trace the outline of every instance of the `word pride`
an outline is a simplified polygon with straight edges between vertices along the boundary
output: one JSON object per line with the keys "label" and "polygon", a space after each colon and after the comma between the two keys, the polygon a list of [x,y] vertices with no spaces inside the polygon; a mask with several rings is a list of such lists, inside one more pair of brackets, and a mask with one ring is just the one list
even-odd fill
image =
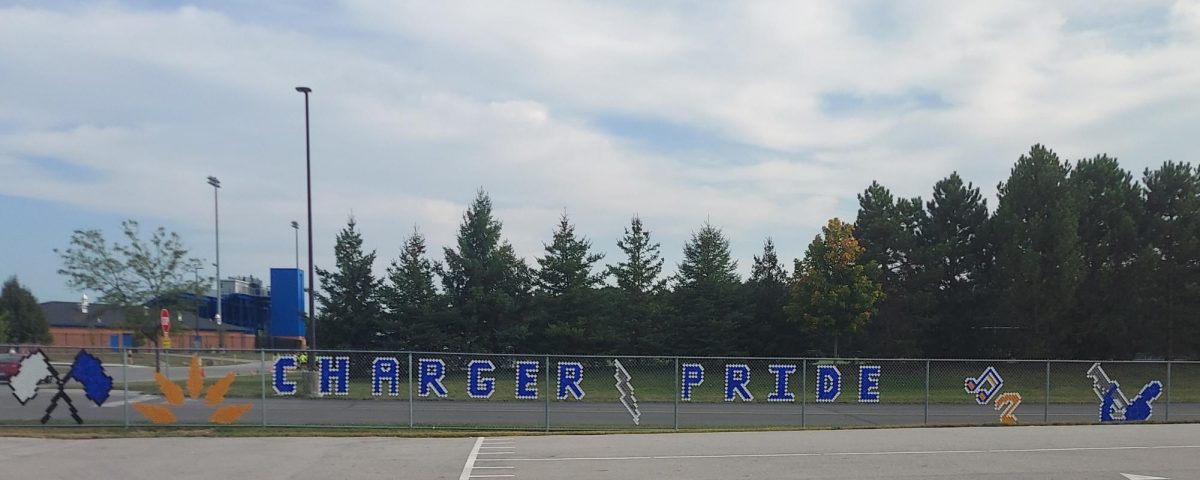
{"label": "word pride", "polygon": [[[417,395],[421,397],[448,397],[447,365],[444,359],[417,358],[412,373]],[[350,357],[316,356],[318,392],[322,395],[349,395]],[[402,362],[394,357],[376,357],[371,364],[371,393],[375,396],[399,396],[401,384],[407,382],[410,373],[401,370]],[[563,361],[556,363],[553,374],[555,379],[554,395],[557,400],[582,400],[586,395],[584,388],[585,368],[581,362]],[[472,399],[490,399],[497,392],[496,374],[497,367],[492,360],[475,359],[466,364],[466,393]],[[521,400],[538,400],[542,364],[535,360],[512,362],[515,373],[512,396]],[[771,364],[767,369],[768,402],[796,402],[796,394],[789,389],[789,382],[798,376],[799,368],[793,364]],[[751,368],[746,364],[726,364],[724,368],[724,401],[755,401],[751,391]],[[842,393],[842,373],[836,365],[821,365],[816,368],[816,402],[835,402]],[[864,365],[858,367],[857,400],[864,403],[879,403],[881,367]],[[300,368],[296,355],[276,358],[273,368],[273,388],[277,395],[294,395],[297,391],[297,382],[287,380],[287,372]],[[679,394],[682,401],[692,401],[694,391],[705,383],[705,367],[697,363],[680,364]]]}
{"label": "word pride", "polygon": [[[738,398],[742,401],[753,401],[754,397],[749,388],[751,377],[751,368],[746,364],[726,364],[724,374],[724,401],[731,402]],[[794,364],[770,364],[767,369],[772,378],[773,391],[767,395],[767,402],[796,402],[796,395],[789,390],[789,378],[793,378],[798,370],[798,366]],[[842,373],[837,366],[820,364],[817,368],[816,383],[816,402],[835,402],[840,395],[842,388]],[[858,403],[877,403],[881,400],[879,390],[881,370],[880,366],[859,365],[858,386]],[[703,364],[693,363],[683,363],[680,369],[680,400],[691,402],[694,388],[701,386],[705,380],[705,370]]]}

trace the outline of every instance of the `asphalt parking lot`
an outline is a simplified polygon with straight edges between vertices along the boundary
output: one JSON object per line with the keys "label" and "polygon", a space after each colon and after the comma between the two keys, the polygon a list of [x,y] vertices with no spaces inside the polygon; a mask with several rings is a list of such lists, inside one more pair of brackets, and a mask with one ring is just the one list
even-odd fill
{"label": "asphalt parking lot", "polygon": [[861,479],[1094,479],[1163,478],[1179,480],[1200,478],[1200,424],[935,428],[822,431],[606,435],[567,435],[447,438],[172,438],[67,440],[0,438],[0,457],[5,458],[5,478],[95,478],[209,480],[213,478],[294,479],[560,479],[587,480],[617,478],[729,479],[734,478]]}

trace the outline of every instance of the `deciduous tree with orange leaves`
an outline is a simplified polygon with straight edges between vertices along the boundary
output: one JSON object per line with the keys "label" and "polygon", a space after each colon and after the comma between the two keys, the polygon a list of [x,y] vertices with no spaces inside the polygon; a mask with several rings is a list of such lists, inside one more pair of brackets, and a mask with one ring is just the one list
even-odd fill
{"label": "deciduous tree with orange leaves", "polygon": [[787,309],[791,320],[812,330],[818,335],[829,335],[833,339],[834,356],[838,356],[838,345],[841,337],[861,330],[873,316],[876,302],[883,298],[882,286],[872,279],[879,267],[875,262],[859,262],[864,249],[854,236],[853,226],[833,217],[808,247],[804,259],[796,261],[792,283],[792,295]]}

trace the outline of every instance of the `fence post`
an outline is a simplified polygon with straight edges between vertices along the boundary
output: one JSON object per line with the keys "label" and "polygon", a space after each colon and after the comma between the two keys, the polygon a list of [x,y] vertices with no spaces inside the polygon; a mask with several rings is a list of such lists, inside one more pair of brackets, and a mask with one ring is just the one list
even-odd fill
{"label": "fence post", "polygon": [[261,418],[261,423],[263,427],[267,427],[267,388],[266,379],[267,375],[266,352],[263,348],[260,352],[260,369],[262,400],[262,404],[261,409],[262,413]]}
{"label": "fence post", "polygon": [[407,381],[408,389],[409,423],[409,429],[414,429],[414,411],[413,407],[414,403],[413,392],[413,356],[410,351],[407,356],[408,382]]}
{"label": "fence post", "polygon": [[550,427],[550,418],[549,413],[551,389],[550,379],[551,373],[550,358],[547,354],[545,357],[545,365],[546,365],[544,373],[545,383],[544,381],[545,386],[543,394],[545,395],[545,405],[544,409],[545,419],[545,431],[549,433]]}
{"label": "fence post", "polygon": [[1051,365],[1049,359],[1046,363],[1045,372],[1045,395],[1044,414],[1043,423],[1048,425],[1048,414],[1050,406],[1050,393],[1051,381],[1050,377]]}
{"label": "fence post", "polygon": [[680,379],[681,373],[679,367],[679,357],[674,357],[674,375],[675,393],[673,403],[674,430],[679,431],[679,414],[678,410],[679,406],[679,398],[681,394],[681,377]]}
{"label": "fence post", "polygon": [[123,400],[123,416],[124,428],[128,429],[130,425],[129,416],[129,409],[128,362],[128,352],[124,343],[124,338],[120,337],[121,347],[120,352],[122,360],[122,375],[124,395]]}
{"label": "fence post", "polygon": [[1171,392],[1172,362],[1168,360],[1167,364],[1166,407],[1164,415],[1164,421],[1169,422],[1169,417],[1171,402]]}
{"label": "fence post", "polygon": [[931,360],[926,359],[925,380],[925,390],[924,413],[924,424],[928,426],[929,415],[930,373]]}
{"label": "fence post", "polygon": [[806,429],[806,400],[805,389],[808,388],[807,383],[807,359],[802,359],[802,382],[798,392],[801,397],[801,427]]}

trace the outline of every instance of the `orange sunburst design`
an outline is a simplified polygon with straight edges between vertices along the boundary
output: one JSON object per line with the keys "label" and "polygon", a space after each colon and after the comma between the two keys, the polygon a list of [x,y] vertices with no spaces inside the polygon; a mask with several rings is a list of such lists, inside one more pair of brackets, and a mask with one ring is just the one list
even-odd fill
{"label": "orange sunburst design", "polygon": [[[166,406],[140,403],[136,403],[131,406],[154,424],[171,424],[176,422],[177,418],[172,410]],[[245,403],[218,407],[209,418],[210,422],[227,425],[236,421],[253,408],[253,404]],[[216,406],[222,404],[236,377],[235,372],[228,372],[225,376],[209,387],[204,399],[207,406]],[[189,376],[186,383],[188,396],[194,400],[198,400],[203,392],[205,376],[197,355],[193,355],[189,370]],[[155,380],[168,405],[178,406],[184,404],[184,391],[180,386],[161,374],[156,372]]]}

